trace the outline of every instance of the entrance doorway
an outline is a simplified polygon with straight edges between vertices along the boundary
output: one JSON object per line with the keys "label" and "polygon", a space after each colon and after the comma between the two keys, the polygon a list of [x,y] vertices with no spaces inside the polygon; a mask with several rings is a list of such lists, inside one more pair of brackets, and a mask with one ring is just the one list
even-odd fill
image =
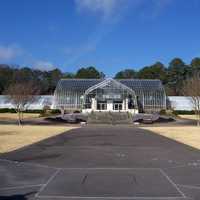
{"label": "entrance doorway", "polygon": [[117,111],[122,110],[122,103],[123,105],[122,101],[113,101],[113,110],[119,110]]}
{"label": "entrance doorway", "polygon": [[97,110],[107,110],[107,102],[105,101],[97,101]]}

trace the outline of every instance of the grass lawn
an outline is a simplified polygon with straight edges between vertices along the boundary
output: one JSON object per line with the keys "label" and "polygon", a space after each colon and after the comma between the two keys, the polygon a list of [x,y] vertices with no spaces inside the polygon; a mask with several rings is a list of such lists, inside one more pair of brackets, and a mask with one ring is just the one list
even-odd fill
{"label": "grass lawn", "polygon": [[[0,113],[0,120],[17,120],[18,118],[18,114],[16,113]],[[23,116],[24,119],[38,118],[40,114],[35,113],[37,114],[31,113],[24,113]]]}
{"label": "grass lawn", "polygon": [[195,115],[177,115],[180,117],[184,119],[188,119],[197,120],[197,116]]}
{"label": "grass lawn", "polygon": [[3,153],[15,150],[22,147],[35,143],[50,137],[55,136],[65,131],[68,131],[75,128],[77,127],[57,126],[46,126],[32,125],[34,126],[29,125],[25,126],[11,125],[0,125],[0,153]]}
{"label": "grass lawn", "polygon": [[189,126],[185,126],[183,127],[143,127],[142,129],[148,130],[156,133],[160,135],[164,136],[182,143],[193,147],[199,149],[200,149],[200,127]]}

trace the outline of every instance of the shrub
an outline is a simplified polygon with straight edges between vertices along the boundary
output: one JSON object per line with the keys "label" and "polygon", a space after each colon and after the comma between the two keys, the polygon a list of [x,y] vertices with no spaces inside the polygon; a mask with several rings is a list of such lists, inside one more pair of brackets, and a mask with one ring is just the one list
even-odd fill
{"label": "shrub", "polygon": [[[16,110],[12,108],[0,108],[0,113],[16,113]],[[34,110],[28,110],[30,109],[23,111],[23,113],[33,113],[38,114],[36,113],[40,114],[43,114],[45,110],[44,109],[42,110],[38,109]],[[49,109],[49,113],[52,114],[60,114],[60,110],[56,109]]]}
{"label": "shrub", "polygon": [[52,109],[51,112],[51,114],[60,114],[62,112],[58,109]]}
{"label": "shrub", "polygon": [[72,113],[81,113],[80,110],[76,110]]}
{"label": "shrub", "polygon": [[36,113],[37,114],[38,113],[39,114],[43,111],[38,109],[36,110],[26,110],[22,112],[27,113]]}
{"label": "shrub", "polygon": [[16,110],[12,108],[0,108],[0,113],[16,113]]}
{"label": "shrub", "polygon": [[196,113],[192,110],[193,111],[183,110],[174,110],[173,113],[175,115],[192,115]]}
{"label": "shrub", "polygon": [[166,115],[167,114],[165,109],[161,110],[160,110],[159,114],[162,115]]}

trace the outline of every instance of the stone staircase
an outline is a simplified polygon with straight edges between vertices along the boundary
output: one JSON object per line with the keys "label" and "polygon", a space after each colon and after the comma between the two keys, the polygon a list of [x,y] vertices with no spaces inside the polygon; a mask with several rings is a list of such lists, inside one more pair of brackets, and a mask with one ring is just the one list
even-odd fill
{"label": "stone staircase", "polygon": [[88,116],[88,120],[87,123],[90,124],[111,124],[115,125],[120,124],[133,124],[132,119],[132,117],[130,113],[120,112],[93,112]]}

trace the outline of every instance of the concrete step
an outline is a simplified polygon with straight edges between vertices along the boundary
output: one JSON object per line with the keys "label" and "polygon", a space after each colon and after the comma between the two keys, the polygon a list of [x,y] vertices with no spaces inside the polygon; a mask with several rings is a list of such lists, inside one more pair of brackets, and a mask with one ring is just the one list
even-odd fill
{"label": "concrete step", "polygon": [[88,124],[132,124],[132,115],[131,117],[128,113],[120,112],[94,112],[90,114],[88,118]]}

